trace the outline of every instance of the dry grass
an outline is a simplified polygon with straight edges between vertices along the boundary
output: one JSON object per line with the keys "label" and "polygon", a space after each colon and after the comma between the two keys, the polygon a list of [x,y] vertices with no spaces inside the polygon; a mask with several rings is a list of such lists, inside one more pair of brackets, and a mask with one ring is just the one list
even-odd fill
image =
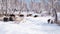
{"label": "dry grass", "polygon": [[59,25],[60,25],[60,20],[56,21],[58,22],[54,21],[54,22]]}

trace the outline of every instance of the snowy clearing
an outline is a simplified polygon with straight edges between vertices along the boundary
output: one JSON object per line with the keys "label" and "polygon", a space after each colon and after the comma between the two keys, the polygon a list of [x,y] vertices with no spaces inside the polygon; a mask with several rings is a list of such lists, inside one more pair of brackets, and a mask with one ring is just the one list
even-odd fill
{"label": "snowy clearing", "polygon": [[60,26],[59,26],[56,24],[48,24],[46,20],[49,18],[44,17],[46,18],[42,17],[36,17],[38,18],[29,17],[25,17],[25,19],[19,23],[20,24],[14,23],[17,21],[9,22],[4,22],[0,21],[0,34],[59,34],[60,32]]}

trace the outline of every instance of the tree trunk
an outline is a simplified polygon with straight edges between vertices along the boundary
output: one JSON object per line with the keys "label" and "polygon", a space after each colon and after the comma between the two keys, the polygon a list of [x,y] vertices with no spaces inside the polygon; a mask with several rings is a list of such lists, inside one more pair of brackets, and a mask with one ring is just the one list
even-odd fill
{"label": "tree trunk", "polygon": [[55,23],[57,23],[57,12],[55,10]]}
{"label": "tree trunk", "polygon": [[55,8],[53,8],[53,14],[55,18],[54,22],[57,23],[57,18],[58,20],[57,16],[57,12]]}

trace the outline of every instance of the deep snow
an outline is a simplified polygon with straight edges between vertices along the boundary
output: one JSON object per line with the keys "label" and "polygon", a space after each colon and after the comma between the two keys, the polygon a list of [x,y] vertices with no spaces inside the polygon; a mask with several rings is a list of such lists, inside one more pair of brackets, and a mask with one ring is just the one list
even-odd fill
{"label": "deep snow", "polygon": [[6,22],[0,21],[0,34],[60,34],[60,26],[59,26],[56,24],[48,24],[47,21],[48,18],[46,17],[36,17],[38,18],[30,17],[25,17],[24,21],[23,19],[18,25],[18,22],[15,21],[11,22]]}

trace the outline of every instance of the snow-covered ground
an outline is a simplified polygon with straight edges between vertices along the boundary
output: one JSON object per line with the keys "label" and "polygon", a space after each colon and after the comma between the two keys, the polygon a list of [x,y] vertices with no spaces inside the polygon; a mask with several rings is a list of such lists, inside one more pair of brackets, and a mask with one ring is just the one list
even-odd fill
{"label": "snow-covered ground", "polygon": [[15,21],[11,22],[6,22],[0,21],[0,34],[60,34],[60,26],[59,26],[56,24],[48,24],[46,20],[49,18],[43,17],[39,17],[35,18],[31,17],[25,17],[24,21],[23,19],[19,24],[16,23],[19,23]]}
{"label": "snow-covered ground", "polygon": [[59,21],[60,19],[60,13],[59,12],[57,13],[58,19]]}

